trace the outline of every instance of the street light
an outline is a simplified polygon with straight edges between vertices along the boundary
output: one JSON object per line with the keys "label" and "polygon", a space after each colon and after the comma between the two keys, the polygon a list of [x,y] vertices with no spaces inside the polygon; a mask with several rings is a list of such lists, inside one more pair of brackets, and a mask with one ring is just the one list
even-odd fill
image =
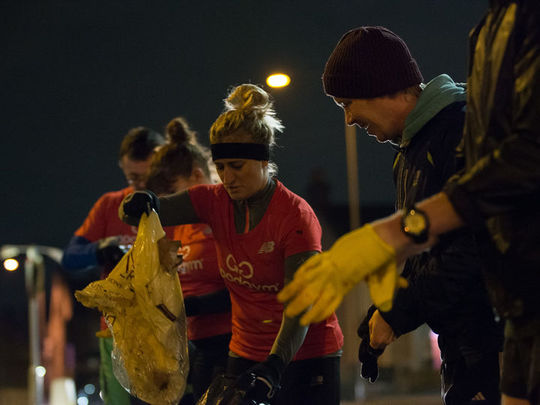
{"label": "street light", "polygon": [[26,257],[24,268],[25,276],[25,284],[28,301],[29,327],[29,343],[30,361],[28,373],[29,392],[28,403],[31,405],[39,405],[43,404],[44,394],[44,378],[46,370],[41,364],[41,350],[39,328],[40,302],[39,299],[40,295],[44,293],[45,269],[44,260],[43,256],[47,256],[59,264],[61,263],[62,254],[62,250],[54,247],[34,245],[3,245],[0,249],[0,255],[4,263],[5,270],[14,271],[18,268],[18,261],[14,258],[24,254]]}
{"label": "street light", "polygon": [[278,88],[285,87],[289,85],[291,80],[289,76],[287,74],[281,73],[276,73],[267,77],[266,82],[268,86],[274,88]]}
{"label": "street light", "polygon": [[9,258],[3,261],[5,262],[3,263],[4,267],[7,271],[13,271],[17,270],[19,266],[19,262],[15,259],[11,258]]}

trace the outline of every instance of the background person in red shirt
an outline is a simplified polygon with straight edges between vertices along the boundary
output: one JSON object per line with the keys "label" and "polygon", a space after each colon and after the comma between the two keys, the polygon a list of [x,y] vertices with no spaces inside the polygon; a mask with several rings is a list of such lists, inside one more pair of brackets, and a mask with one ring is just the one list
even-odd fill
{"label": "background person in red shirt", "polygon": [[[137,127],[128,131],[121,144],[119,156],[119,164],[130,187],[106,193],[95,203],[81,226],[76,232],[64,250],[62,265],[68,271],[74,271],[97,267],[101,274],[104,279],[126,252],[124,246],[132,245],[136,238],[137,228],[126,224],[119,220],[117,213],[119,205],[125,196],[144,187],[144,182],[155,148],[166,142],[162,135],[150,129],[143,127]],[[99,343],[100,347],[100,387],[106,404],[122,405],[133,403],[141,403],[141,401],[132,396],[118,383],[112,371],[111,354],[113,341],[109,334],[105,323],[102,318]]]}
{"label": "background person in red shirt", "polygon": [[[206,390],[215,376],[224,371],[228,353],[228,347],[231,336],[231,306],[229,294],[220,275],[212,230],[206,223],[178,225],[172,229],[172,238],[182,242],[181,252],[183,259],[179,272],[187,318],[189,346],[190,372],[188,379],[192,387],[192,398],[190,403],[191,392],[184,395],[181,404],[194,403]],[[186,121],[182,117],[174,118],[167,126],[166,131],[167,142],[154,154],[145,187],[159,195],[168,194],[185,190],[189,187],[200,184],[212,184],[209,157],[209,151],[197,142],[196,133],[190,130]]]}
{"label": "background person in red shirt", "polygon": [[[281,131],[282,125],[276,117],[268,94],[256,85],[245,84],[235,88],[225,101],[226,109],[217,119],[210,130],[210,140],[213,160],[223,184],[194,186],[183,192],[159,198],[159,213],[163,225],[205,222],[212,228],[216,242],[219,270],[231,295],[232,309],[232,336],[226,375],[235,381],[225,393],[224,405],[228,403],[229,394],[245,391],[245,398],[275,404],[311,404],[338,405],[340,401],[340,377],[339,366],[343,336],[334,313],[319,323],[304,327],[299,324],[298,319],[284,316],[283,307],[276,299],[276,295],[293,276],[297,268],[307,259],[321,251],[321,227],[311,207],[301,198],[287,189],[275,176],[277,167],[270,160],[270,150],[275,144],[275,131]],[[119,213],[124,222],[136,223],[149,204],[157,205],[153,195],[147,191],[140,191],[126,197]]]}

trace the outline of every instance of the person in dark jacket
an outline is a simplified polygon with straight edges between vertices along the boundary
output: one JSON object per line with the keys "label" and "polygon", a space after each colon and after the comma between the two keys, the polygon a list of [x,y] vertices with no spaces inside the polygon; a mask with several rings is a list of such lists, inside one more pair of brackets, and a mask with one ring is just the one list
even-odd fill
{"label": "person in dark jacket", "polygon": [[[502,375],[501,380],[502,404],[540,404],[540,295],[537,290],[540,283],[540,164],[540,10],[537,0],[491,0],[487,14],[471,33],[466,121],[464,133],[465,171],[455,180],[449,181],[442,192],[419,203],[414,207],[360,228],[339,239],[330,250],[307,262],[297,272],[294,280],[277,297],[288,304],[286,314],[291,317],[309,308],[301,318],[301,323],[315,322],[337,307],[346,293],[358,282],[375,276],[386,283],[370,286],[372,293],[392,298],[397,286],[395,268],[407,258],[435,245],[441,235],[466,225],[474,230],[481,247],[487,275],[488,292],[499,315],[506,320]],[[340,253],[352,250],[355,256],[346,253],[348,262],[341,266]],[[359,241],[376,248],[370,250],[357,248]]]}
{"label": "person in dark jacket", "polygon": [[[349,65],[365,60],[370,62],[356,64],[348,73],[357,79],[354,83],[333,82],[324,89],[345,111],[346,124],[362,126],[380,142],[389,142],[398,149],[393,166],[396,189],[396,208],[400,210],[441,191],[447,180],[463,167],[463,160],[456,155],[456,149],[462,138],[465,115],[465,87],[455,83],[448,75],[442,74],[425,84],[419,69],[403,40],[387,28],[366,26],[355,29],[346,34],[330,58],[324,75],[332,75],[334,59]],[[359,334],[363,341],[360,346],[359,357],[363,365],[363,376],[373,381],[377,378],[376,358],[384,347],[400,336],[414,330],[426,322],[438,335],[443,363],[441,369],[443,397],[446,405],[467,404],[475,397],[485,399],[485,403],[500,404],[498,356],[502,346],[502,332],[496,321],[484,286],[482,268],[473,234],[468,231],[456,231],[442,237],[439,244],[429,252],[422,253],[407,260],[402,274],[409,284],[408,288],[399,290],[390,311],[371,311],[365,321],[369,327],[360,329]],[[392,66],[392,75],[375,77],[373,72],[380,72],[385,65]]]}

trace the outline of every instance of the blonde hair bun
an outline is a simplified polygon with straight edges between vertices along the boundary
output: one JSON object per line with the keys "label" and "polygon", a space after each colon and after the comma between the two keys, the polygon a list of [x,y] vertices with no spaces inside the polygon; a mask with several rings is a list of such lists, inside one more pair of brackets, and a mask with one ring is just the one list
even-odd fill
{"label": "blonde hair bun", "polygon": [[243,84],[233,89],[232,91],[225,100],[225,106],[227,111],[235,110],[244,112],[245,113],[253,112],[260,113],[256,115],[262,116],[268,113],[273,116],[272,103],[269,94],[258,86],[251,84]]}

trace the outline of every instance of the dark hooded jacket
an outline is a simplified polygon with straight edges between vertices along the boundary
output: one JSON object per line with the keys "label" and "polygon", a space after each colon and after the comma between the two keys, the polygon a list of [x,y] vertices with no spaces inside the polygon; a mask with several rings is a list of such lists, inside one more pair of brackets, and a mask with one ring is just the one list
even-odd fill
{"label": "dark hooded jacket", "polygon": [[[499,351],[502,343],[502,332],[495,320],[484,284],[481,262],[478,258],[478,252],[472,231],[461,230],[442,236],[438,245],[429,252],[413,257],[407,261],[403,273],[409,282],[409,287],[398,291],[392,310],[380,313],[397,335],[409,332],[426,322],[439,336],[439,343],[443,359],[449,360],[468,355]],[[448,75],[440,75],[426,85],[415,107],[407,117],[399,151],[394,162],[394,178],[396,186],[396,205],[398,209],[411,206],[415,203],[441,191],[446,181],[464,166],[463,158],[456,154],[456,149],[462,138],[465,115],[465,91],[463,87],[455,84]]]}
{"label": "dark hooded jacket", "polygon": [[499,313],[508,318],[531,316],[538,318],[540,311],[540,295],[537,290],[540,283],[540,33],[540,2],[536,0],[492,0],[488,14],[471,33],[470,60],[466,122],[464,136],[464,149],[466,160],[466,173],[457,180],[446,185],[445,191],[458,214],[479,233],[488,273],[488,290]]}

